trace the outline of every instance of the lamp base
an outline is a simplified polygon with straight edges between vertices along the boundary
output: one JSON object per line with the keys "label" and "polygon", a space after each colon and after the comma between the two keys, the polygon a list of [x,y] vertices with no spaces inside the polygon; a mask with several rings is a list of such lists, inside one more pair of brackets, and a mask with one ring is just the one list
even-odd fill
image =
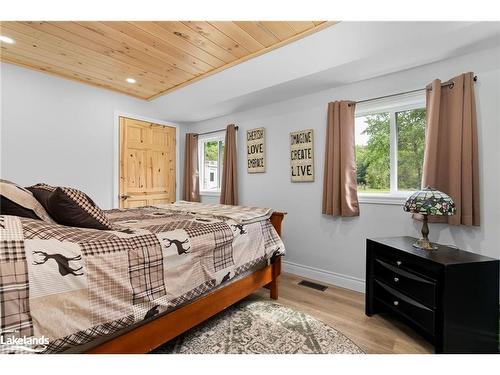
{"label": "lamp base", "polygon": [[428,239],[423,238],[421,239],[420,239],[413,244],[413,247],[425,250],[437,250],[438,248],[437,246],[431,243]]}
{"label": "lamp base", "polygon": [[421,231],[423,237],[412,245],[416,248],[427,250],[434,250],[438,249],[438,247],[434,245],[429,241],[428,236],[429,232],[428,223],[428,218],[424,213],[423,218],[423,223]]}

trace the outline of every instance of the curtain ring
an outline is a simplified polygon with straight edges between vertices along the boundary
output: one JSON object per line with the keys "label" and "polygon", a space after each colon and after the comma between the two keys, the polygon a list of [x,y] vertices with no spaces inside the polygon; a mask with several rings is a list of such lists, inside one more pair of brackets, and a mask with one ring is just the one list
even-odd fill
{"label": "curtain ring", "polygon": [[455,84],[455,82],[451,82],[451,84],[449,84],[449,89],[453,89],[453,88]]}

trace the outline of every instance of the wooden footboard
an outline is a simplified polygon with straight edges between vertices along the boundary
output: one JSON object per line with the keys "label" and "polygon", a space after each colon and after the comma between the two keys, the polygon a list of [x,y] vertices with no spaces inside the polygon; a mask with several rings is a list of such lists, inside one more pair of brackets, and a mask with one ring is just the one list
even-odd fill
{"label": "wooden footboard", "polygon": [[[264,287],[270,290],[270,298],[276,300],[278,299],[278,277],[281,273],[281,256],[271,258],[273,275],[271,282]],[[286,213],[282,212],[274,212],[270,219],[271,223],[274,227],[280,237],[282,236],[282,222]]]}
{"label": "wooden footboard", "polygon": [[[126,354],[147,353],[218,313],[251,294],[260,287],[267,287],[270,291],[270,296],[273,300],[278,298],[278,277],[281,272],[281,255],[271,258],[271,264],[266,267],[209,294],[178,309],[142,325],[119,336],[90,349],[85,353],[122,353]],[[280,237],[282,233],[282,223],[285,213],[276,212],[271,216],[270,220]]]}

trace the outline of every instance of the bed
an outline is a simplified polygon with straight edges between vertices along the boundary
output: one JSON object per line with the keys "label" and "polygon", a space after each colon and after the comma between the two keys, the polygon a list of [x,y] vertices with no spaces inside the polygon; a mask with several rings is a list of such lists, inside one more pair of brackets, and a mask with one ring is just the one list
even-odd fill
{"label": "bed", "polygon": [[[285,250],[280,237],[284,213],[255,208],[178,202],[174,204],[126,209],[108,210],[106,214],[114,227],[112,231],[71,227],[16,216],[0,215],[0,316],[4,323],[2,335],[4,341],[0,348],[3,353],[146,353],[202,322],[262,287],[270,288],[270,298],[278,299],[278,277],[281,271],[281,258]],[[31,345],[15,340],[24,337],[31,340]],[[40,343],[35,340],[41,338],[49,341]]]}

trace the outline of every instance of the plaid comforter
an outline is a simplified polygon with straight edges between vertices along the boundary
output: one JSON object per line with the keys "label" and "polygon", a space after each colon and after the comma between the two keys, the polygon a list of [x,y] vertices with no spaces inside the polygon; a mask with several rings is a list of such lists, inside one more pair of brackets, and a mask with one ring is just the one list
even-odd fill
{"label": "plaid comforter", "polygon": [[159,205],[159,207],[167,207],[172,210],[185,213],[194,213],[200,215],[206,215],[228,219],[235,221],[240,224],[248,224],[264,220],[269,219],[273,211],[269,208],[251,207],[226,205],[220,204],[209,204],[184,201],[179,201],[172,204],[166,205]]}
{"label": "plaid comforter", "polygon": [[[220,213],[210,215],[202,204],[198,211],[193,204],[189,210],[168,206],[106,211],[116,229],[108,231],[69,227],[13,216],[0,216],[0,352],[9,353],[44,352],[55,353],[89,342],[99,337],[112,334],[126,327],[152,318],[177,307],[206,293],[268,259],[275,253],[284,254],[283,243],[267,218],[244,224]],[[252,210],[243,210],[247,221]],[[263,218],[258,211],[254,216]]]}

